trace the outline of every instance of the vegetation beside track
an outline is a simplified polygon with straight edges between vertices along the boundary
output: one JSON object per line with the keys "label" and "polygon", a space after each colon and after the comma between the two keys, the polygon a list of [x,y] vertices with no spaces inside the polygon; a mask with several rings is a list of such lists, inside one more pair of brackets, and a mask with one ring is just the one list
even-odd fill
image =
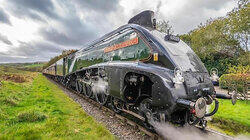
{"label": "vegetation beside track", "polygon": [[234,105],[233,106],[230,100],[219,100],[220,102],[220,104],[218,112],[214,115],[212,120],[209,125],[211,127],[221,131],[227,134],[232,135],[239,135],[241,134],[246,135],[250,135],[250,103],[246,101],[244,101],[238,100],[236,104]]}
{"label": "vegetation beside track", "polygon": [[[59,89],[40,74],[32,72],[18,70],[13,67],[6,67],[0,66],[0,88],[0,125],[0,135],[0,139],[16,137],[21,138],[56,138],[80,138],[98,139],[100,138],[105,139],[114,138],[105,128],[98,124],[90,117],[83,112],[80,106],[75,103],[69,98]],[[209,127],[230,135],[236,135],[243,134],[250,135],[250,106],[249,102],[238,100],[235,106],[232,105],[230,100],[220,100],[220,106],[218,111],[209,123]]]}
{"label": "vegetation beside track", "polygon": [[40,72],[42,71],[43,67],[45,64],[45,62],[34,62],[32,63],[14,63],[0,64],[0,71],[2,68],[6,68],[10,69],[11,68],[16,70],[25,71]]}
{"label": "vegetation beside track", "polygon": [[[26,73],[31,75],[34,80],[30,81],[26,81],[22,83],[17,83],[11,80],[1,82],[0,93],[0,139],[10,139],[14,138],[21,139],[87,139],[115,139],[106,128],[96,122],[93,118],[89,116],[82,110],[81,106],[76,103],[66,95],[55,85],[48,81],[45,77],[40,74],[36,74],[27,72],[24,72],[24,78]],[[17,75],[20,72],[20,71],[16,71]],[[5,74],[11,74],[7,73],[1,72]]]}

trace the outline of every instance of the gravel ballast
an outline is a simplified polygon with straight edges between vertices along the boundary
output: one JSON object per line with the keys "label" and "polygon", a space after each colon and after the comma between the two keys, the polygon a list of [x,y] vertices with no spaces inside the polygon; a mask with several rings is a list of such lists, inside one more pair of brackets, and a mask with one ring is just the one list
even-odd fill
{"label": "gravel ballast", "polygon": [[89,115],[93,117],[98,122],[102,124],[114,135],[119,139],[124,140],[130,140],[147,139],[151,139],[150,137],[144,134],[137,129],[123,122],[118,118],[114,116],[109,112],[104,111],[100,109],[96,106],[94,104],[90,103],[78,95],[75,94],[55,82],[51,80],[49,81],[51,81],[56,84],[57,84],[59,88],[61,88],[64,92],[66,94],[72,99],[76,102],[81,105],[82,109]]}

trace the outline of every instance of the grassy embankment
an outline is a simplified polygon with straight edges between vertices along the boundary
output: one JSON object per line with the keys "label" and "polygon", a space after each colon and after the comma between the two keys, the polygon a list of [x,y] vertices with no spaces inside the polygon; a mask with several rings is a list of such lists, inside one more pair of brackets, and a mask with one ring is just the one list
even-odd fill
{"label": "grassy embankment", "polygon": [[36,62],[37,63],[18,63],[4,64],[0,65],[0,69],[2,68],[6,68],[4,67],[8,68],[17,69],[21,71],[30,71],[37,72],[41,72],[45,63],[41,62],[40,63]]}
{"label": "grassy embankment", "polygon": [[212,120],[209,125],[213,128],[223,132],[230,135],[237,135],[241,134],[246,135],[250,135],[250,102],[238,100],[236,104],[234,105],[233,106],[230,100],[219,100],[220,102],[220,104],[218,112],[214,115]]}
{"label": "grassy embankment", "polygon": [[[14,68],[4,68],[0,66],[0,81],[5,80],[2,84],[0,91],[0,139],[4,137],[19,137],[24,138],[28,137],[57,138],[92,138],[94,139],[102,137],[104,139],[111,137],[113,138],[103,127],[96,123],[80,109],[81,108],[70,99],[59,89],[54,85],[48,82],[44,77],[40,75],[37,78],[37,73],[34,73],[17,70]],[[245,101],[239,101],[233,106],[230,100],[220,100],[220,106],[218,111],[209,124],[209,126],[222,132],[232,135],[245,134],[250,135],[250,103]]]}
{"label": "grassy embankment", "polygon": [[[15,83],[15,78],[6,80],[1,82],[0,93],[0,139],[7,139],[11,138],[24,139],[90,139],[114,139],[113,135],[110,134],[102,125],[97,123],[94,119],[86,114],[81,108],[78,104],[77,104],[60,90],[57,86],[49,82],[45,77],[40,74],[27,72],[23,72],[18,71],[14,70],[18,76],[21,72],[23,75],[26,82]],[[0,75],[4,75],[5,72],[0,72]],[[15,75],[11,72],[7,74]]]}

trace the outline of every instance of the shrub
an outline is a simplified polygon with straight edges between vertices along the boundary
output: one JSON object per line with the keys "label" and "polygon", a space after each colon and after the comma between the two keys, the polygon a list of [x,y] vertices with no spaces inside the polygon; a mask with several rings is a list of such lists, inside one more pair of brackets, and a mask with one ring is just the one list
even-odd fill
{"label": "shrub", "polygon": [[3,101],[4,103],[8,105],[15,106],[17,105],[17,103],[14,99],[10,98],[5,98]]}
{"label": "shrub", "polygon": [[27,81],[27,80],[24,75],[14,74],[4,74],[2,75],[1,75],[0,79],[7,81],[11,81],[17,83],[23,83]]}
{"label": "shrub", "polygon": [[211,72],[209,71],[213,68],[217,68],[218,70],[218,75],[221,76],[222,74],[226,74],[228,69],[228,66],[232,65],[236,65],[238,64],[236,59],[234,58],[227,58],[226,56],[226,58],[218,54],[211,54],[211,56],[204,57],[200,56],[198,56],[202,59],[201,60],[204,64],[208,71]]}
{"label": "shrub", "polygon": [[250,74],[250,65],[244,66],[241,65],[237,66],[233,66],[229,67],[228,73],[239,74]]}
{"label": "shrub", "polygon": [[27,111],[29,112],[25,112],[18,114],[18,115],[17,117],[19,122],[31,122],[42,121],[46,119],[47,117],[47,116],[39,112],[33,111]]}
{"label": "shrub", "polygon": [[219,81],[220,85],[221,88],[228,89],[228,91],[235,91],[239,94],[245,99],[247,99],[248,92],[248,88],[250,81],[250,72],[249,70],[250,66],[237,66],[239,67],[234,66],[229,68],[228,72],[231,72],[228,74],[224,74],[221,76]]}

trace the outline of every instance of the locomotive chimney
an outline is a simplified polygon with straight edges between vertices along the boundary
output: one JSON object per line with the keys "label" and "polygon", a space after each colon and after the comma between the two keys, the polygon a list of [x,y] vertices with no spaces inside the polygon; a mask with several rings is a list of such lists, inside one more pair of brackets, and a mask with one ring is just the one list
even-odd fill
{"label": "locomotive chimney", "polygon": [[144,11],[138,14],[131,18],[128,22],[128,24],[137,24],[147,28],[156,29],[156,19],[154,17],[154,12],[149,10],[145,10],[147,11]]}

